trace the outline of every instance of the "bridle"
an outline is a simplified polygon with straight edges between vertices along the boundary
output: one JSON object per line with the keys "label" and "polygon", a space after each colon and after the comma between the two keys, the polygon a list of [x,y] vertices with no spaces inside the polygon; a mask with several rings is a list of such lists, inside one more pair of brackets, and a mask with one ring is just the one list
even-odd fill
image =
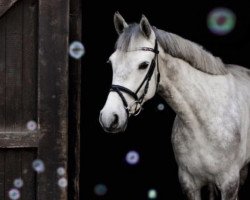
{"label": "bridle", "polygon": [[[135,92],[134,92],[127,88],[120,85],[112,85],[110,91],[111,92],[116,92],[120,97],[122,101],[127,114],[127,119],[130,115],[135,116],[139,114],[142,108],[142,103],[148,91],[149,83],[154,72],[157,63],[157,81],[156,90],[157,90],[160,80],[160,76],[158,60],[158,55],[159,53],[157,40],[155,40],[155,44],[154,48],[144,47],[139,48],[131,51],[150,51],[154,53],[155,55],[151,62],[150,66],[144,79]],[[130,105],[129,106],[123,94],[123,92],[131,96],[135,101]],[[141,96],[139,97],[138,98],[138,93],[144,84],[145,84],[144,90]],[[131,109],[134,105],[135,106],[135,110],[136,111],[132,112]]]}

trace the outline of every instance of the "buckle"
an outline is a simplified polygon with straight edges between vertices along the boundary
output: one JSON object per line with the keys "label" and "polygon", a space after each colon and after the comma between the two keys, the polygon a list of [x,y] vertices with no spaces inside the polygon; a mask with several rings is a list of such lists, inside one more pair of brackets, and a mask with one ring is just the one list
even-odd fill
{"label": "buckle", "polygon": [[[139,115],[139,113],[140,113],[142,109],[141,102],[137,101],[132,102],[126,109],[129,111],[129,114],[135,116]],[[131,111],[131,108],[134,107],[135,106],[134,112]]]}

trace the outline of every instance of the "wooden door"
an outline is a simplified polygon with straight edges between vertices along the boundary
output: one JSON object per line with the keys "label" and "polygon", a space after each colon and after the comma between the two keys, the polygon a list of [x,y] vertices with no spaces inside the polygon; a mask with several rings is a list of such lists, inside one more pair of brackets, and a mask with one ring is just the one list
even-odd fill
{"label": "wooden door", "polygon": [[[68,49],[69,17],[69,0],[58,1],[44,0],[0,0],[0,200],[9,200],[8,193],[14,187],[13,181],[18,178],[22,178],[24,184],[22,188],[18,189],[21,195],[20,199],[31,200],[54,200],[67,199],[67,187],[59,187],[58,181],[61,177],[67,179],[67,173],[64,175],[57,175],[57,169],[62,166],[67,172],[67,164],[68,100],[68,57],[67,53]],[[40,159],[44,164],[46,171],[39,173],[33,170],[32,164],[35,159]]]}

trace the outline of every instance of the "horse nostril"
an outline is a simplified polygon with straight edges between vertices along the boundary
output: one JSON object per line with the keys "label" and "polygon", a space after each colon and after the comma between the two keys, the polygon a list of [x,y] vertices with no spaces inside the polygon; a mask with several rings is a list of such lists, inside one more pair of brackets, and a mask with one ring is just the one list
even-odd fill
{"label": "horse nostril", "polygon": [[114,114],[114,119],[110,126],[110,128],[114,129],[117,128],[119,120],[119,118],[117,114]]}

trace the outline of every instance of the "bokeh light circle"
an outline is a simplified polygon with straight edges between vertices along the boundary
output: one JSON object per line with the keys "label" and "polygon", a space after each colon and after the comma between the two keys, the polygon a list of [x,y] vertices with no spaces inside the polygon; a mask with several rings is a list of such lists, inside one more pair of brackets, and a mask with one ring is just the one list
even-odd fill
{"label": "bokeh light circle", "polygon": [[150,189],[148,192],[148,199],[156,199],[157,197],[157,191],[154,189]]}
{"label": "bokeh light circle", "polygon": [[136,151],[133,150],[129,151],[126,155],[126,160],[128,164],[133,165],[138,164],[138,163],[140,159],[139,153]]}
{"label": "bokeh light circle", "polygon": [[45,166],[43,161],[39,159],[37,159],[32,162],[32,167],[37,173],[41,173],[45,171]]}
{"label": "bokeh light circle", "polygon": [[158,104],[157,108],[159,111],[163,111],[165,108],[165,107],[163,103],[159,103],[161,104]]}
{"label": "bokeh light circle", "polygon": [[33,120],[31,120],[27,122],[26,126],[28,130],[33,131],[37,129],[37,123]]}
{"label": "bokeh light circle", "polygon": [[76,59],[80,59],[85,53],[85,49],[82,43],[78,41],[74,41],[70,44],[69,51],[70,56]]}
{"label": "bokeh light circle", "polygon": [[67,187],[68,183],[67,179],[63,177],[62,179],[61,177],[58,181],[58,186],[62,188],[63,188]]}
{"label": "bokeh light circle", "polygon": [[235,28],[236,22],[236,16],[233,11],[227,8],[220,7],[212,10],[210,12],[207,17],[207,21],[208,29],[213,33],[217,35],[225,35],[229,33]]}
{"label": "bokeh light circle", "polygon": [[24,183],[22,179],[20,178],[18,178],[14,180],[13,185],[17,188],[21,188],[22,187]]}
{"label": "bokeh light circle", "polygon": [[106,185],[102,184],[98,184],[94,187],[94,191],[95,195],[99,196],[103,196],[106,195],[106,194],[108,190]]}
{"label": "bokeh light circle", "polygon": [[18,200],[19,199],[21,195],[20,196],[20,191],[18,189],[12,188],[14,189],[9,190],[8,195],[11,200]]}
{"label": "bokeh light circle", "polygon": [[59,167],[57,170],[57,174],[60,176],[66,175],[65,174],[66,172],[64,168],[63,167]]}

